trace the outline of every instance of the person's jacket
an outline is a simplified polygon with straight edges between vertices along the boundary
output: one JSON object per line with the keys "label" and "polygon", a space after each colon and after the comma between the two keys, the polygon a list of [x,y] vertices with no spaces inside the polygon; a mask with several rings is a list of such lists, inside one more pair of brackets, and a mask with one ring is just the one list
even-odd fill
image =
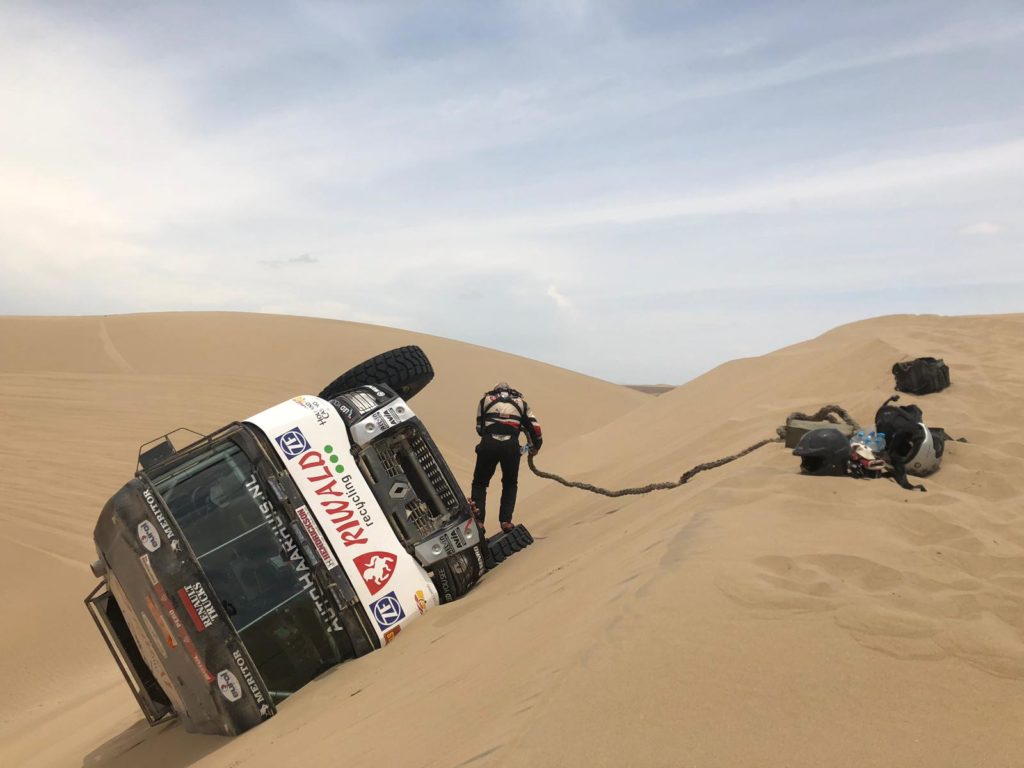
{"label": "person's jacket", "polygon": [[498,440],[508,440],[517,437],[520,431],[526,434],[528,443],[534,452],[539,451],[542,443],[542,432],[539,422],[520,393],[513,389],[495,389],[484,394],[480,401],[477,409],[476,428],[478,435],[492,437]]}

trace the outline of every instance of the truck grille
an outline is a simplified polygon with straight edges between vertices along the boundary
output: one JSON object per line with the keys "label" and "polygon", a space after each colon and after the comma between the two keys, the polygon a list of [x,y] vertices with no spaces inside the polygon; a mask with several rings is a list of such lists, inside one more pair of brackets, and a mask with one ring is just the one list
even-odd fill
{"label": "truck grille", "polygon": [[419,499],[414,499],[406,505],[406,513],[409,521],[419,532],[423,536],[427,536],[434,532],[438,527],[436,519],[432,516],[431,511],[427,504]]}
{"label": "truck grille", "polygon": [[380,443],[375,446],[379,458],[385,470],[390,477],[395,477],[402,474],[403,471],[397,456],[389,444],[385,443]]}
{"label": "truck grille", "polygon": [[412,436],[410,443],[416,458],[422,467],[434,490],[445,506],[448,512],[453,513],[457,512],[459,507],[457,498],[444,475],[439,468],[429,447],[418,433]]}

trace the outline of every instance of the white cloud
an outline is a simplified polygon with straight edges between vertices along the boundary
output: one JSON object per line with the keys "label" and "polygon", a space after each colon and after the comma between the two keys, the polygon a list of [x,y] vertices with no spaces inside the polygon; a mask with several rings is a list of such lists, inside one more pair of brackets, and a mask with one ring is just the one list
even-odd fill
{"label": "white cloud", "polygon": [[[638,224],[670,219],[718,216],[740,213],[786,213],[803,206],[810,207],[835,205],[884,207],[888,203],[898,207],[905,204],[901,193],[921,191],[932,197],[945,186],[957,193],[963,179],[982,180],[1019,177],[1024,168],[1024,139],[965,149],[899,157],[802,177],[780,177],[767,183],[743,185],[719,191],[673,199],[653,198],[647,200],[597,205],[544,213],[506,217],[489,221],[463,222],[461,230],[480,227],[498,232],[554,230],[608,224]],[[456,225],[448,223],[444,229],[455,229]],[[899,195],[895,200],[884,195]]]}
{"label": "white cloud", "polygon": [[550,285],[547,289],[546,293],[554,302],[559,309],[566,310],[571,310],[573,306],[572,302],[559,292],[559,291],[555,285]]}
{"label": "white cloud", "polygon": [[996,234],[1003,231],[1003,227],[999,224],[988,221],[982,221],[964,227],[960,230],[960,234],[969,236],[982,235],[989,235]]}

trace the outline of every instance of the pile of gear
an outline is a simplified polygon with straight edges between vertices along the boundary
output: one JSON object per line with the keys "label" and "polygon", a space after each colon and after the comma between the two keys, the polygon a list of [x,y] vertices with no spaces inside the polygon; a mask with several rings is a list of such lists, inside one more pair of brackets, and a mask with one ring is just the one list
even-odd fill
{"label": "pile of gear", "polygon": [[[875,414],[875,430],[866,434],[845,409],[837,405],[825,405],[813,414],[793,413],[777,431],[777,437],[763,439],[731,455],[696,465],[674,480],[618,489],[610,489],[579,481],[570,480],[557,474],[540,470],[533,459],[540,446],[540,430],[536,426],[536,440],[530,440],[528,464],[534,474],[562,485],[610,497],[638,495],[681,487],[700,473],[735,461],[766,445],[783,442],[800,458],[802,472],[811,475],[833,475],[863,478],[890,477],[905,489],[926,491],[925,486],[910,484],[908,474],[924,478],[939,469],[947,440],[951,439],[942,428],[925,426],[921,409],[916,405],[893,405],[900,397],[896,394],[886,400]],[[941,391],[950,385],[948,368],[941,359],[919,358],[913,361],[896,363],[893,367],[896,391],[924,394]],[[480,471],[482,449],[479,445],[477,471],[474,476],[473,499],[482,511],[487,482],[493,474],[493,462]],[[487,393],[478,410],[478,432],[486,438],[486,425],[493,422],[500,423],[505,416],[489,417],[488,403],[500,396],[503,385]],[[535,420],[529,410],[517,409],[519,418],[508,426],[528,425]],[[507,508],[503,491],[502,509]],[[514,488],[510,496],[514,502]]]}
{"label": "pile of gear", "polygon": [[[851,476],[861,478],[890,477],[907,490],[927,490],[924,486],[910,483],[908,475],[923,477],[930,475],[939,469],[949,435],[941,428],[926,426],[921,408],[916,405],[894,405],[900,395],[893,395],[885,401],[875,414],[875,430],[866,434],[860,429],[851,437],[841,429],[841,425],[819,427],[806,431],[796,444],[793,453],[801,459],[801,472],[811,475]],[[943,361],[932,358],[919,358],[913,361],[893,365],[893,373],[896,378],[896,389],[921,394],[940,391],[949,386],[948,368]],[[855,428],[856,423],[846,417],[845,422]]]}

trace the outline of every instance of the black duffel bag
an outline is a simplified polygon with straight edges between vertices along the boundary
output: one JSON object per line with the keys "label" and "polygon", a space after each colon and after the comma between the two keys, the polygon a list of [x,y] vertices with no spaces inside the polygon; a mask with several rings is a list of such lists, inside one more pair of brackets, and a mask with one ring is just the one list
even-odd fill
{"label": "black duffel bag", "polygon": [[892,369],[895,379],[895,387],[897,391],[920,395],[938,392],[950,386],[949,369],[942,359],[938,359],[931,357],[923,357],[907,362],[899,362],[893,365]]}

